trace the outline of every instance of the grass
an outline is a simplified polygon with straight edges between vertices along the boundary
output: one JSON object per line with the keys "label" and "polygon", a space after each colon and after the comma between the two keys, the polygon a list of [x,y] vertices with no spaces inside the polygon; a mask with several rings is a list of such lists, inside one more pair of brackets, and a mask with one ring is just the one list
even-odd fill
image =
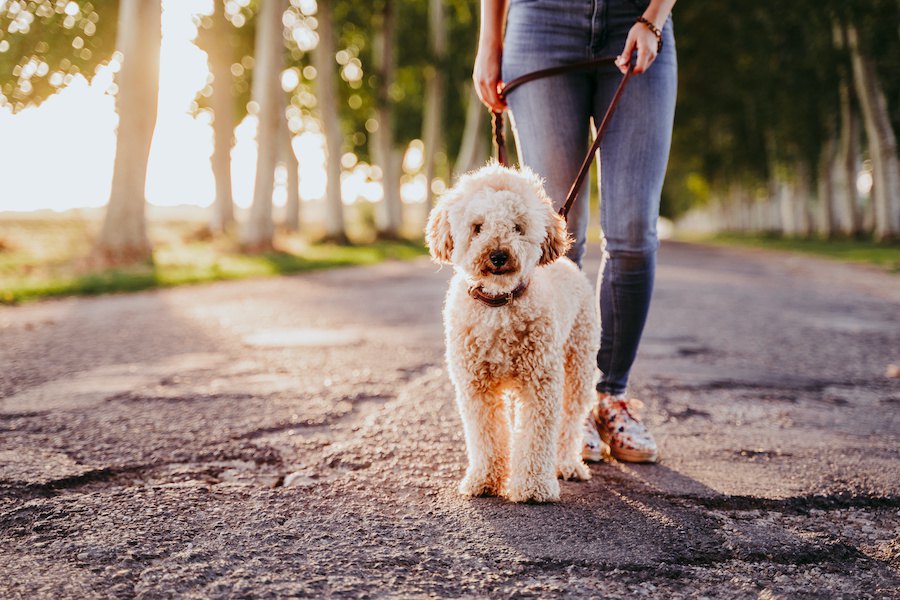
{"label": "grass", "polygon": [[51,217],[44,219],[0,219],[0,304],[14,304],[51,297],[126,292],[214,281],[283,275],[337,267],[374,264],[389,259],[407,260],[425,254],[423,244],[411,242],[378,242],[362,245],[347,246],[310,244],[297,234],[279,234],[276,239],[277,250],[259,254],[242,254],[236,244],[229,239],[197,240],[199,224],[183,222],[153,223],[149,230],[155,249],[152,263],[102,270],[90,270],[86,258],[90,253],[95,224],[76,218]]}
{"label": "grass", "polygon": [[840,239],[833,240],[815,239],[782,238],[773,236],[741,234],[719,234],[714,236],[687,240],[720,245],[753,247],[809,254],[845,262],[863,263],[876,266],[893,273],[900,273],[900,242],[875,242],[870,240]]}

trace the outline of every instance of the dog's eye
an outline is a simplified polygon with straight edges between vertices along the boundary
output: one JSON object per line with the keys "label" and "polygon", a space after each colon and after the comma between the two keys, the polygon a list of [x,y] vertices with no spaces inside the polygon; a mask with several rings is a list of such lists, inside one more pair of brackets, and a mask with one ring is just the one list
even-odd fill
{"label": "dog's eye", "polygon": [[518,224],[515,224],[514,227],[514,231],[519,234],[522,234],[523,232],[523,227]]}
{"label": "dog's eye", "polygon": [[482,224],[474,224],[473,227],[473,231],[475,235],[477,235],[481,232],[482,226]]}

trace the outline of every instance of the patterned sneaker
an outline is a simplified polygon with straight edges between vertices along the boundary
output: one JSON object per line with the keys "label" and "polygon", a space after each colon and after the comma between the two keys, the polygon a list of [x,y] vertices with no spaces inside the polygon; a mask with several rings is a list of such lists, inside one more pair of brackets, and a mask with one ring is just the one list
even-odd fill
{"label": "patterned sneaker", "polygon": [[610,449],[608,445],[601,440],[592,417],[588,416],[585,420],[583,426],[583,444],[582,457],[585,461],[594,462],[600,462],[610,457]]}
{"label": "patterned sneaker", "polygon": [[658,455],[657,445],[652,435],[636,416],[637,411],[644,406],[638,399],[626,399],[622,396],[613,396],[603,393],[597,393],[598,402],[591,412],[601,439],[609,445],[613,456],[619,461],[628,462],[656,462]]}

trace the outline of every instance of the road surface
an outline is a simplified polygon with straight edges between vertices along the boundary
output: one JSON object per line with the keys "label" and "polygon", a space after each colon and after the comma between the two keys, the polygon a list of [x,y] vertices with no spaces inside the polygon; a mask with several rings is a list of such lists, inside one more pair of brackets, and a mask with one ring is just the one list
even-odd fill
{"label": "road surface", "polygon": [[[0,598],[168,597],[546,597],[900,598],[900,381],[889,365],[900,365],[900,277],[860,267],[777,253],[667,243],[662,250],[655,301],[631,387],[661,445],[660,465],[598,464],[588,483],[563,483],[560,504],[517,506],[495,498],[463,499],[454,491],[465,467],[464,443],[444,362],[440,310],[450,270],[419,261],[264,280],[229,282],[127,295],[62,300],[0,309]],[[598,269],[597,248],[591,249],[587,272]]]}

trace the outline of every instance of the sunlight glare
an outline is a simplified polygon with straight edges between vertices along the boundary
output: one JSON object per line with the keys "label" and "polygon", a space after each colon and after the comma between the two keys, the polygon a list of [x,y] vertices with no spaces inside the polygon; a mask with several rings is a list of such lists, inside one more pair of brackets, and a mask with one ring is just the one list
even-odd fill
{"label": "sunlight glare", "polygon": [[[122,54],[115,53],[109,63],[100,67],[90,84],[82,75],[64,76],[68,85],[38,107],[28,108],[13,116],[9,107],[0,109],[0,129],[4,143],[0,147],[0,178],[7,183],[7,192],[0,197],[0,210],[27,211],[46,209],[61,211],[84,207],[100,207],[108,202],[116,144],[115,75],[121,68]],[[212,113],[207,110],[196,111],[195,95],[207,85],[209,74],[206,54],[193,43],[198,31],[193,14],[210,14],[213,0],[163,0],[158,121],[151,146],[146,191],[148,201],[155,206],[211,205],[215,188],[210,160],[213,149]],[[289,129],[295,133],[291,145],[298,159],[299,196],[303,202],[321,201],[326,193],[325,148],[319,122],[297,110],[289,113]],[[231,151],[234,204],[247,209],[252,203],[257,154],[256,136],[257,120],[252,111],[235,129],[235,145]],[[342,164],[341,191],[343,203],[380,202],[384,197],[379,167],[360,162],[355,154],[349,153],[339,158]],[[422,141],[414,140],[404,154],[404,181],[400,194],[404,201],[424,201],[424,176],[409,177],[422,168]],[[276,172],[275,205],[285,204],[287,173],[281,165]],[[299,84],[299,71],[289,68],[282,73],[282,88],[295,90]],[[361,63],[348,53],[346,79],[362,77]],[[307,18],[316,12],[316,2],[304,0],[298,6]],[[81,11],[77,1],[66,5],[65,11]],[[296,27],[304,35],[315,34],[306,27]],[[311,65],[306,67],[303,76],[313,76]],[[28,69],[41,70],[42,64],[28,65]],[[303,40],[314,45],[315,37]],[[240,1],[228,4],[239,8]]]}

